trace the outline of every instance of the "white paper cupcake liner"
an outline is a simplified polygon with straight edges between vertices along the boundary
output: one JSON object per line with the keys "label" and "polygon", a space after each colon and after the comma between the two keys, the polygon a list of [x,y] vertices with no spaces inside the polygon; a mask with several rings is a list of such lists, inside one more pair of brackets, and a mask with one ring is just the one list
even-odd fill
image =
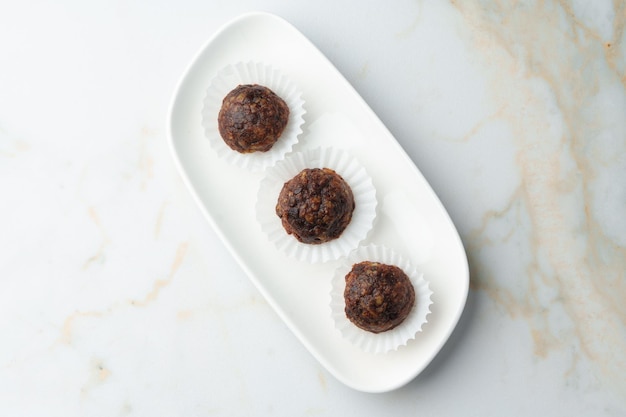
{"label": "white paper cupcake liner", "polygon": [[[332,148],[317,148],[310,150],[291,154],[271,168],[267,170],[265,178],[260,183],[257,202],[257,219],[271,242],[288,256],[303,261],[312,263],[325,262],[338,259],[354,250],[367,235],[372,228],[376,213],[377,202],[375,189],[371,179],[357,160],[346,152]],[[306,168],[325,168],[333,169],[346,181],[351,188],[355,202],[355,208],[350,223],[337,239],[324,243],[316,245],[301,243],[294,236],[287,234],[275,210],[279,194],[284,184]]]}
{"label": "white paper cupcake liner", "polygon": [[[273,67],[259,62],[240,62],[225,67],[218,72],[207,89],[202,110],[202,122],[205,134],[213,150],[217,153],[219,157],[234,165],[254,171],[260,171],[272,165],[289,153],[298,140],[304,121],[304,101],[298,88],[289,78]],[[255,84],[262,85],[270,89],[285,101],[290,111],[289,120],[283,132],[277,141],[269,151],[243,154],[231,149],[224,141],[219,133],[218,122],[218,116],[224,97],[237,86],[243,84]]]}
{"label": "white paper cupcake liner", "polygon": [[[351,253],[336,271],[332,281],[332,288],[330,294],[330,303],[331,315],[336,327],[346,339],[364,351],[371,353],[386,353],[405,345],[411,340],[416,338],[417,334],[422,331],[422,327],[427,321],[427,316],[431,313],[430,308],[432,304],[431,296],[433,293],[423,275],[410,261],[385,246],[368,245],[360,248]],[[353,265],[363,261],[378,262],[399,267],[406,273],[414,286],[415,294],[415,304],[409,315],[401,324],[390,330],[377,334],[363,330],[352,323],[345,314],[345,301],[344,297],[345,283],[345,277],[351,270]]]}

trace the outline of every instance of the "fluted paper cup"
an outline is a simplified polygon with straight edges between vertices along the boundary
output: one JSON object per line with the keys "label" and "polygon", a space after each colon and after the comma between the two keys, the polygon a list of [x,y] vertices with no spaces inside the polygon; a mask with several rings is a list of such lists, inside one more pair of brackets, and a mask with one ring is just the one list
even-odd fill
{"label": "fluted paper cup", "polygon": [[[422,331],[423,325],[427,323],[427,316],[431,313],[430,308],[432,304],[431,297],[433,293],[423,275],[409,260],[390,249],[384,246],[368,245],[359,248],[350,254],[336,271],[332,279],[332,288],[330,294],[330,312],[336,328],[342,335],[346,339],[359,348],[366,352],[380,354],[395,350],[405,345]],[[405,272],[413,285],[415,292],[415,303],[412,310],[404,321],[394,328],[385,332],[377,333],[369,332],[358,327],[347,318],[345,311],[345,303],[344,292],[346,287],[345,278],[355,264],[364,261],[376,262],[397,266]]]}
{"label": "fluted paper cup", "polygon": [[[364,168],[354,157],[342,150],[331,148],[316,148],[311,150],[291,154],[266,171],[266,175],[260,183],[257,202],[257,219],[268,238],[276,247],[290,257],[311,263],[325,262],[338,259],[354,250],[367,235],[372,228],[376,215],[376,193],[371,179]],[[338,238],[325,243],[313,245],[300,242],[293,236],[286,232],[275,210],[280,192],[284,184],[306,168],[330,168],[342,177],[350,187],[354,196],[355,206],[350,223]]]}
{"label": "fluted paper cup", "polygon": [[[202,121],[205,135],[214,151],[227,162],[252,171],[260,171],[274,164],[292,150],[302,132],[305,110],[301,92],[291,80],[277,69],[260,62],[239,62],[222,68],[212,80],[206,92],[202,110]],[[266,152],[240,153],[232,149],[225,143],[220,134],[218,124],[218,116],[224,97],[236,87],[245,84],[257,84],[267,87],[284,100],[290,111],[289,120],[281,135],[271,149]]]}

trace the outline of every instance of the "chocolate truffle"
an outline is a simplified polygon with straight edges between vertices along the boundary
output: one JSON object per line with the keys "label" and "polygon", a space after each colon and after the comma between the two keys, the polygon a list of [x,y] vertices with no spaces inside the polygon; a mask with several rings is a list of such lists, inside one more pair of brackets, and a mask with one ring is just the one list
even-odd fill
{"label": "chocolate truffle", "polygon": [[288,122],[290,111],[285,101],[267,87],[255,84],[240,85],[228,93],[224,99],[218,117],[218,125],[220,134],[227,145],[234,150],[242,153],[265,152],[271,149],[283,132]]}
{"label": "chocolate truffle", "polygon": [[293,235],[298,241],[309,244],[321,244],[338,238],[350,223],[355,206],[352,190],[342,177],[333,170],[328,168],[314,168],[303,170],[290,180],[285,183],[279,195],[276,207],[276,213],[281,220],[286,233]]}
{"label": "chocolate truffle", "polygon": [[365,261],[353,265],[352,270],[345,276],[346,285],[344,293],[346,317],[354,324],[364,330],[374,333],[380,333],[393,329],[405,320],[411,311],[415,303],[415,293],[412,283],[404,271],[397,266],[384,264],[376,262]]}

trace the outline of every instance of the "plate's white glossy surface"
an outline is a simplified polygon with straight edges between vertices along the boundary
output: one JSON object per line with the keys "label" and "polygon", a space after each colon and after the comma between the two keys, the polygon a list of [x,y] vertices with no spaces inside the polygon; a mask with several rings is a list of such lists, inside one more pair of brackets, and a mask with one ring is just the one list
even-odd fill
{"label": "plate's white glossy surface", "polygon": [[[442,205],[419,171],[373,112],[328,60],[299,32],[284,20],[269,14],[256,13],[243,16],[224,26],[200,51],[182,78],[171,105],[169,131],[172,150],[184,178],[203,212],[254,283],[283,320],[315,357],[337,378],[349,386],[362,391],[381,392],[398,388],[412,379],[427,366],[449,337],[462,312],[468,292],[469,278],[466,256],[457,232]],[[422,333],[405,347],[384,355],[363,353],[343,339],[331,321],[328,307],[330,282],[339,261],[313,265],[287,258],[270,244],[257,222],[254,210],[259,182],[263,175],[229,165],[213,152],[204,136],[201,121],[201,109],[206,88],[218,70],[229,63],[248,60],[263,61],[279,68],[296,82],[302,91],[306,109],[304,132],[294,151],[330,145],[346,150],[356,156],[372,177],[377,193],[379,207],[375,225],[365,242],[385,245],[409,257],[424,272],[434,293],[432,311]]]}

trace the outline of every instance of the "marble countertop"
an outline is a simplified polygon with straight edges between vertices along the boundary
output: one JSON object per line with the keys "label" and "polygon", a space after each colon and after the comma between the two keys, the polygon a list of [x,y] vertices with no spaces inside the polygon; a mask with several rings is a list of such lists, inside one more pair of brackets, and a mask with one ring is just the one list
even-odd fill
{"label": "marble countertop", "polygon": [[[626,78],[626,3],[615,1],[399,1],[385,7],[372,0],[356,3],[323,1],[302,3],[273,1],[91,2],[61,1],[0,5],[0,186],[4,194],[0,210],[0,414],[10,416],[105,416],[316,415],[626,416]],[[208,38],[228,20],[252,10],[268,11],[287,19],[321,50],[357,90],[409,154],[445,205],[463,240],[470,265],[471,289],[462,318],[445,347],[421,374],[405,386],[384,394],[366,394],[344,386],[323,368],[280,320],[200,213],[174,165],[167,142],[166,120],[170,100],[185,67]]]}

